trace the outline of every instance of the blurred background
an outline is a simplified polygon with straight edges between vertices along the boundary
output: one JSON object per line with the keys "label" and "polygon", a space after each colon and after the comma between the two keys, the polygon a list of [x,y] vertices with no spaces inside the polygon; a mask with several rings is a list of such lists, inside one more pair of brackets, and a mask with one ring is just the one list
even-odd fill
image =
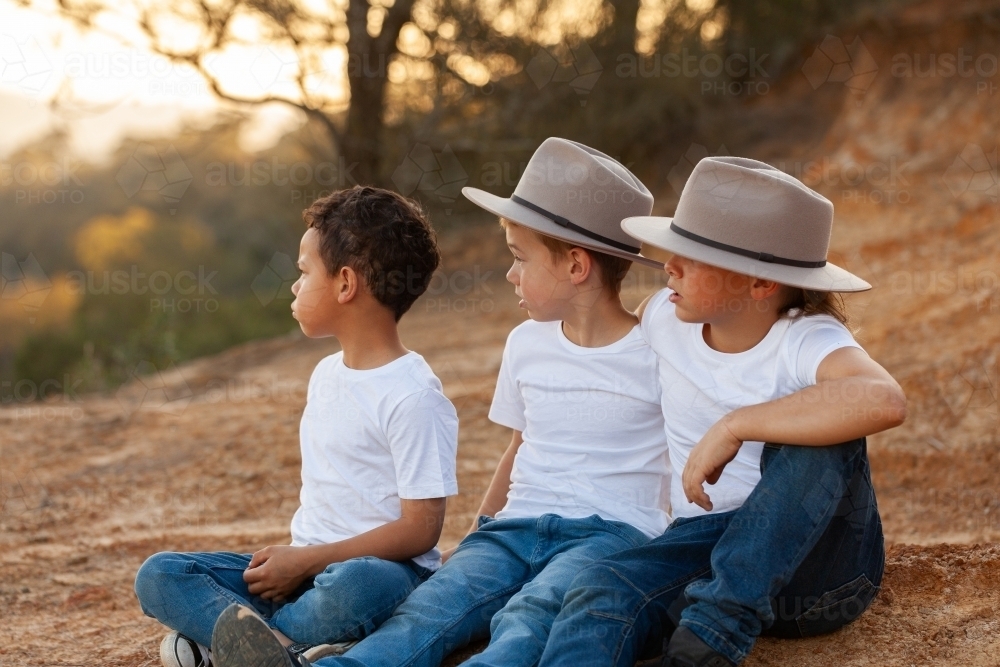
{"label": "blurred background", "polygon": [[[839,25],[874,28],[904,3],[844,1],[638,0],[349,0],[14,2],[0,1],[0,233],[4,286],[0,303],[0,369],[4,402],[32,401],[65,391],[113,390],[144,360],[157,368],[294,328],[287,309],[303,209],[319,195],[357,183],[381,185],[421,200],[442,236],[477,240],[473,226],[494,224],[459,195],[465,184],[509,194],[538,142],[554,134],[587,143],[625,162],[659,195],[659,211],[668,212],[693,162],[708,153],[759,151],[762,140],[779,141],[782,160],[795,159],[796,142],[816,142],[849,96],[864,94],[879,69],[866,46],[835,38],[828,53],[816,49]],[[455,243],[464,264],[485,262],[477,248]],[[803,175],[802,160],[782,166]]]}
{"label": "blurred background", "polygon": [[[731,154],[765,160],[827,196],[836,208],[830,259],[868,280],[875,289],[846,299],[853,330],[867,351],[899,380],[910,402],[905,425],[869,439],[871,465],[889,552],[886,577],[873,609],[835,636],[792,642],[762,639],[746,665],[995,665],[1000,651],[1000,173],[1000,0],[170,0],[0,0],[0,573],[1,665],[156,666],[161,627],[141,615],[131,591],[135,570],[155,550],[250,550],[286,541],[299,487],[298,427],[310,372],[338,343],[303,338],[289,312],[303,208],[326,193],[358,183],[385,186],[422,202],[438,232],[445,263],[401,324],[403,342],[427,358],[460,413],[459,495],[450,499],[441,546],[455,545],[470,524],[510,435],[487,418],[506,335],[525,317],[503,276],[511,259],[496,221],[460,196],[464,185],[509,195],[538,143],[553,135],[581,141],[621,160],[651,188],[657,214],[670,215],[695,162],[708,155]],[[665,284],[664,273],[634,267],[622,289],[630,307]]]}

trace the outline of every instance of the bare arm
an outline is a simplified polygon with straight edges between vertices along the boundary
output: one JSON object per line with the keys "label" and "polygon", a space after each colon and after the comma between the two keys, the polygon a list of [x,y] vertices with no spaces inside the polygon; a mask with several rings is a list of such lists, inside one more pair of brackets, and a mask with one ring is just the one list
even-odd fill
{"label": "bare arm", "polygon": [[[514,430],[512,434],[511,442],[499,461],[497,468],[467,535],[476,531],[478,526],[478,517],[483,515],[492,517],[504,507],[507,501],[507,496],[511,482],[511,476],[515,457],[519,448],[523,442],[522,432]],[[441,553],[443,560],[447,560],[455,550],[455,546]]]}
{"label": "bare arm", "polygon": [[725,418],[734,434],[742,440],[819,446],[837,444],[883,431],[902,424],[906,416],[906,399],[901,388],[888,372],[861,350],[854,348],[842,348],[828,355],[821,363],[817,372],[817,384],[776,400],[735,410]]}
{"label": "bare arm", "polygon": [[817,384],[776,400],[735,410],[724,417],[711,428],[692,451],[682,477],[686,498],[709,511],[712,504],[702,485],[706,481],[712,485],[718,480],[725,466],[734,458],[745,440],[809,446],[824,446],[838,444],[886,430],[902,424],[906,416],[906,398],[897,382],[877,363],[857,348],[842,348],[828,355],[821,363],[817,372]]}
{"label": "bare arm", "polygon": [[514,459],[519,448],[523,442],[522,433],[518,431],[513,431],[511,442],[501,458],[490,484],[471,527],[469,533],[476,532],[478,516],[488,516],[492,517],[505,506],[510,485]]}
{"label": "bare arm", "polygon": [[306,578],[320,573],[330,564],[364,556],[372,556],[391,561],[405,561],[425,553],[434,547],[438,540],[443,526],[446,502],[445,498],[401,500],[401,518],[351,538],[335,543],[300,547],[281,545],[269,546],[255,553],[244,576],[249,592],[267,599],[282,600],[296,589]]}

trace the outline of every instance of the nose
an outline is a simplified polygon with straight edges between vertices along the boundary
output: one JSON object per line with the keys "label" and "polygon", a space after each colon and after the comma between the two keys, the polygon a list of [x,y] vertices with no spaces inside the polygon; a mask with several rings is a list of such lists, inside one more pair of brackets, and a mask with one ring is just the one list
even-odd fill
{"label": "nose", "polygon": [[505,277],[511,283],[515,285],[518,284],[516,268],[516,261],[508,271]]}
{"label": "nose", "polygon": [[302,279],[301,277],[295,281],[291,287],[291,290],[294,296],[297,296],[300,290],[300,284]]}
{"label": "nose", "polygon": [[665,272],[670,276],[676,278],[680,278],[682,275],[682,264],[677,255],[674,255],[665,263],[664,268]]}

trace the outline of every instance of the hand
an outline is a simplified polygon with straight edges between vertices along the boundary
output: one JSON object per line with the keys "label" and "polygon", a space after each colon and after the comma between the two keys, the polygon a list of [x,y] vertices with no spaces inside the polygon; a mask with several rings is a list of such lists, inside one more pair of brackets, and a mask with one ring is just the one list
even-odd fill
{"label": "hand", "polygon": [[687,500],[696,504],[706,511],[711,511],[713,504],[703,488],[703,483],[715,484],[718,480],[727,464],[735,458],[743,442],[733,434],[724,418],[713,425],[692,450],[687,460],[682,476],[683,489]]}
{"label": "hand", "polygon": [[306,557],[306,547],[298,547],[281,545],[267,547],[254,553],[248,567],[243,574],[243,579],[248,585],[249,593],[277,602],[283,602],[309,575],[309,563]]}

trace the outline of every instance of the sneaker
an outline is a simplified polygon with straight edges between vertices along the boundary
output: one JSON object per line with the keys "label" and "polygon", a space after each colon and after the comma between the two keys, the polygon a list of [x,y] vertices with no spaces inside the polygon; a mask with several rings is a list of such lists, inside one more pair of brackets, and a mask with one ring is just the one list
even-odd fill
{"label": "sneaker", "polygon": [[225,609],[217,621],[213,632],[212,645],[212,654],[216,667],[311,667],[311,661],[302,655],[294,653],[283,646],[266,623],[250,607],[234,604]]}
{"label": "sneaker", "polygon": [[710,647],[698,637],[695,633],[685,626],[680,626],[674,632],[670,640],[662,663],[663,667],[735,667],[733,663]]}
{"label": "sneaker", "polygon": [[294,654],[300,655],[307,659],[309,662],[313,663],[320,659],[325,657],[342,655],[359,642],[355,640],[350,641],[316,645],[301,643],[293,644],[286,649]]}
{"label": "sneaker", "polygon": [[163,667],[212,667],[208,649],[185,636],[177,632],[170,632],[162,640],[160,646],[160,658]]}

